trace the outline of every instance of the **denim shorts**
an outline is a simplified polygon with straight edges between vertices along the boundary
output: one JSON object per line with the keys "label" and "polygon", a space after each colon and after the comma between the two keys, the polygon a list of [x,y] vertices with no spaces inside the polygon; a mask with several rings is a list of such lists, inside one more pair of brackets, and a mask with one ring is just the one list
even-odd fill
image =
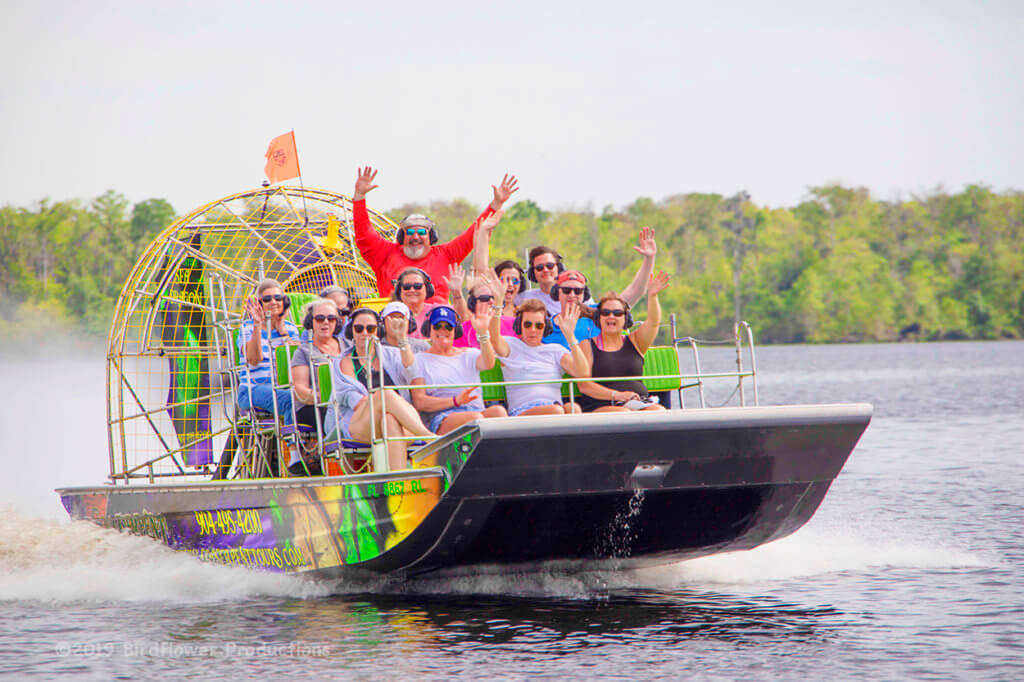
{"label": "denim shorts", "polygon": [[439,429],[442,423],[446,417],[452,414],[463,412],[476,411],[482,411],[482,408],[472,405],[463,405],[461,406],[454,406],[435,414],[430,420],[429,429],[436,433]]}
{"label": "denim shorts", "polygon": [[532,408],[540,406],[550,405],[552,404],[561,406],[561,400],[556,401],[541,399],[528,402],[509,410],[509,416],[517,416],[523,412]]}

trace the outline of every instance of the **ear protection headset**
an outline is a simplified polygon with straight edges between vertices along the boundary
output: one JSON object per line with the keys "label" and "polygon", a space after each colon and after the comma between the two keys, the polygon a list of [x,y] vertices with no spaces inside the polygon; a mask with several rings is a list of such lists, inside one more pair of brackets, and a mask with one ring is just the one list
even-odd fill
{"label": "ear protection headset", "polygon": [[[466,300],[467,306],[470,312],[476,313],[477,296],[473,293],[470,293]],[[500,299],[495,299],[491,303],[496,307],[500,307],[502,303]]]}
{"label": "ear protection headset", "polygon": [[[420,332],[421,336],[425,339],[429,339],[432,330],[428,315],[421,325]],[[454,339],[458,339],[463,336],[462,325],[457,323],[454,328]]]}
{"label": "ear protection headset", "polygon": [[349,320],[344,329],[344,337],[350,341],[354,340],[352,327],[354,320],[358,315],[367,314],[372,314],[376,322],[378,337],[383,338],[384,334],[384,330],[378,312],[372,309],[363,307],[356,310],[349,316]]}
{"label": "ear protection headset", "polygon": [[[414,216],[418,216],[420,214],[409,214],[400,223],[395,236],[396,241],[399,245],[403,245],[406,234],[406,227],[405,222]],[[430,244],[432,245],[437,243],[439,239],[438,234],[434,226],[434,222],[425,216],[421,216],[430,222],[429,231],[429,236]],[[411,225],[407,227],[423,227]]]}
{"label": "ear protection headset", "polygon": [[392,281],[394,289],[392,300],[401,300],[400,295],[400,290],[404,277],[410,274],[420,274],[423,279],[426,291],[426,298],[432,298],[435,294],[435,290],[430,275],[425,271],[419,268],[410,267],[402,271],[398,278]]}
{"label": "ear protection headset", "polygon": [[557,265],[556,270],[556,274],[559,274],[566,270],[566,269],[562,261],[562,256],[556,252],[544,251],[545,252],[538,253],[530,258],[529,269],[527,275],[530,281],[536,283],[538,282],[535,269],[533,265],[534,260],[544,254],[549,253],[555,256]]}
{"label": "ear protection headset", "polygon": [[[560,285],[557,284],[552,287],[550,294],[550,298],[555,301],[559,301],[558,300]],[[584,285],[584,290],[581,302],[589,300],[591,296],[589,285]],[[573,281],[573,283],[578,285],[578,282]]]}
{"label": "ear protection headset", "polygon": [[494,269],[495,274],[499,276],[501,271],[512,268],[518,272],[519,278],[519,284],[518,293],[522,293],[526,291],[526,275],[521,266],[516,262],[512,260],[507,260],[498,264]]}
{"label": "ear protection headset", "polygon": [[[308,304],[305,316],[302,323],[303,327],[308,330],[312,330],[313,324],[314,309],[320,302],[319,300]],[[337,335],[341,329],[341,318],[340,315],[338,319],[334,324],[334,329],[331,336]],[[337,309],[335,305],[335,310],[337,315]]]}
{"label": "ear protection headset", "polygon": [[[518,336],[522,336],[522,321],[523,311],[518,311],[513,321],[513,331]],[[550,315],[545,309],[544,316],[544,323],[543,336],[547,336],[553,332],[553,323]]]}

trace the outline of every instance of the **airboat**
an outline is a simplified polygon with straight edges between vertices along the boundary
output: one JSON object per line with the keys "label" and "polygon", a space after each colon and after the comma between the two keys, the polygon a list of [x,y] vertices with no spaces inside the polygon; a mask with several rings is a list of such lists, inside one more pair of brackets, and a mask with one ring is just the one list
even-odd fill
{"label": "airboat", "polygon": [[[376,434],[372,443],[352,443],[322,432],[317,442],[325,476],[290,478],[279,460],[287,434],[278,415],[239,410],[235,401],[242,361],[234,343],[243,319],[243,303],[263,276],[279,280],[292,300],[292,314],[329,284],[350,288],[364,305],[381,305],[374,276],[357,251],[352,233],[350,198],[322,190],[275,185],[233,195],[203,206],[163,230],[138,259],[119,297],[108,340],[106,384],[109,476],[103,485],[57,489],[69,516],[148,537],[207,561],[321,578],[366,574],[418,575],[424,573],[535,569],[540,566],[633,567],[674,562],[720,552],[749,549],[793,533],[812,517],[871,419],[871,405],[759,406],[753,337],[746,323],[735,326],[736,371],[702,374],[696,340],[671,333],[671,345],[651,349],[645,359],[643,381],[674,404],[668,411],[486,419],[469,423],[439,438],[414,444],[408,469],[389,471],[386,457],[378,456],[389,434]],[[739,405],[707,408],[703,388],[712,380],[735,382]],[[505,388],[499,372],[482,375],[484,399],[500,400]],[[331,408],[330,376],[325,367],[313,367],[322,405]],[[288,358],[278,349],[271,372],[277,386],[288,388]],[[392,239],[398,227],[385,216],[371,211],[371,221],[380,234]]]}

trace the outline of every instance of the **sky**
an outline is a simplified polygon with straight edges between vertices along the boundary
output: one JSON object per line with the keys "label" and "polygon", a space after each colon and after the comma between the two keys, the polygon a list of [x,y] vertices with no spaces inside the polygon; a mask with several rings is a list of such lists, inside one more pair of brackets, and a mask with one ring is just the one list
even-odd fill
{"label": "sky", "polygon": [[640,197],[659,199],[678,193],[748,191],[758,205],[795,206],[811,187],[833,182],[866,187],[879,199],[896,199],[980,182],[998,191],[1024,188],[1024,9],[1016,2],[610,2],[373,2],[101,2],[4,2],[2,31],[0,204],[28,206],[41,199],[90,199],[112,189],[135,201],[166,197],[181,215],[224,196],[259,186],[270,138],[294,129],[305,186],[351,194],[357,168],[365,163],[380,169],[370,206],[384,211],[408,203],[463,198],[482,206],[505,171],[520,177],[519,199],[532,199],[547,210],[622,207]]}

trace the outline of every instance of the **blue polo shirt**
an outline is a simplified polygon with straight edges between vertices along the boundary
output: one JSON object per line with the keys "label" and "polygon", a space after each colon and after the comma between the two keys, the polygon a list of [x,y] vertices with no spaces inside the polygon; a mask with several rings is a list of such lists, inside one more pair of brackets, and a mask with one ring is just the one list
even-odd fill
{"label": "blue polo shirt", "polygon": [[[592,338],[600,335],[600,330],[597,324],[589,317],[581,317],[577,323],[574,332],[577,341]],[[555,321],[553,320],[554,331],[543,338],[543,343],[548,344],[560,344],[568,350],[569,346],[567,340]]]}

